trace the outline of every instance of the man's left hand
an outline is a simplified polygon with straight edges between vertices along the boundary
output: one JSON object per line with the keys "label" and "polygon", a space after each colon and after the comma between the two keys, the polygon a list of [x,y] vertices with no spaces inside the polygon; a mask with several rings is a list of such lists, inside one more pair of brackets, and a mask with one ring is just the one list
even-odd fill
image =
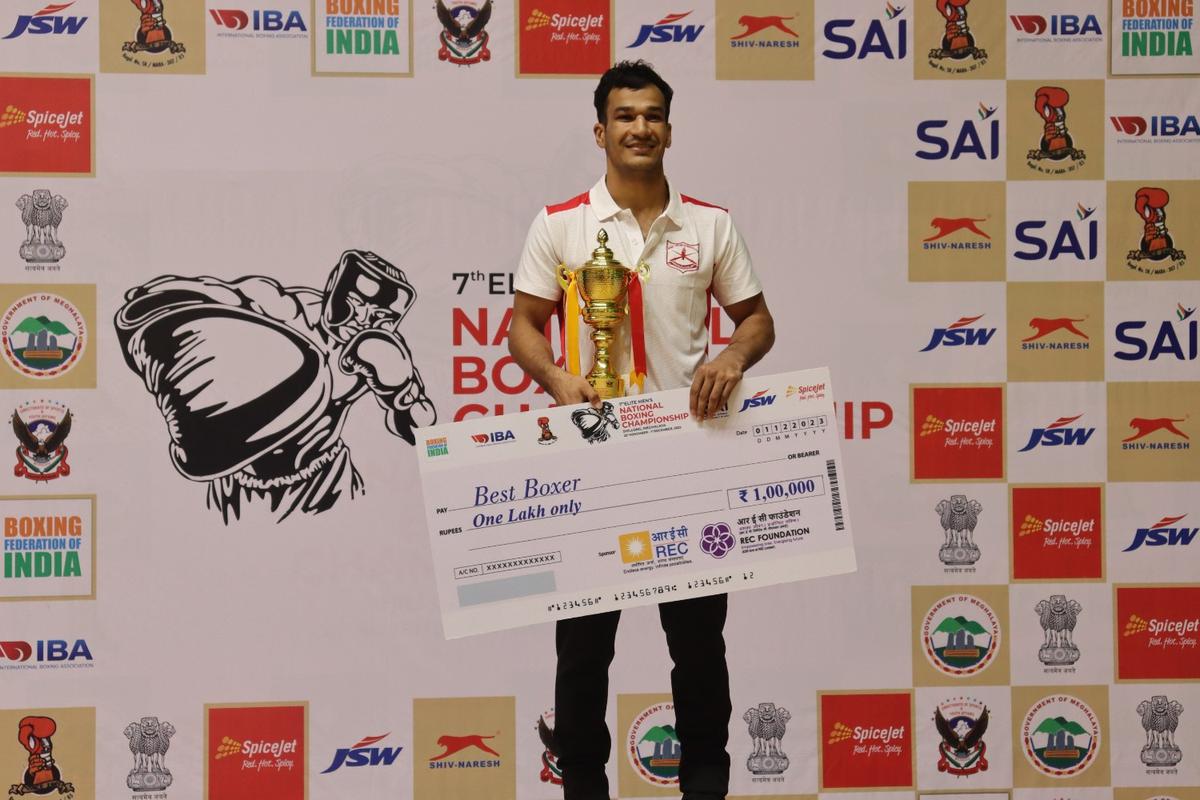
{"label": "man's left hand", "polygon": [[724,408],[731,394],[743,377],[743,369],[734,355],[728,351],[724,351],[711,361],[702,365],[696,371],[690,392],[689,403],[691,415],[701,421],[714,416],[718,410]]}

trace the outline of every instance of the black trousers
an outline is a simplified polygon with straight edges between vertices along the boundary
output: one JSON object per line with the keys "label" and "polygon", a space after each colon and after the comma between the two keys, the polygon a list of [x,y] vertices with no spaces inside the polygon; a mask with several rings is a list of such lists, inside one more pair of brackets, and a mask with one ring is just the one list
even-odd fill
{"label": "black trousers", "polygon": [[[730,759],[726,751],[731,705],[723,632],[727,608],[727,594],[659,604],[660,619],[674,666],[670,672],[677,731],[681,743],[680,785],[686,800],[724,800],[728,789]],[[558,621],[556,631],[557,667],[555,693],[555,736],[559,749],[558,762],[563,774],[565,800],[609,800],[608,784],[605,772],[612,741],[604,719],[608,695],[608,670],[614,656],[614,642],[621,612],[614,612]]]}

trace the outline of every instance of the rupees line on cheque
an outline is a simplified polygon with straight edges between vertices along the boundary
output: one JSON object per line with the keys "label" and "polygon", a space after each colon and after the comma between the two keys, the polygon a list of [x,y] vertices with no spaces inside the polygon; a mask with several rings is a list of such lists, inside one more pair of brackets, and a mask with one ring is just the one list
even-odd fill
{"label": "rupees line on cheque", "polygon": [[[763,460],[734,465],[720,466],[697,470],[644,478],[640,478],[583,488],[572,491],[571,494],[578,494],[589,491],[598,490],[637,484],[645,484],[653,481],[683,477],[721,471],[738,469],[790,460],[786,457]],[[486,503],[474,504],[450,508],[449,511],[462,511],[496,505],[518,504],[527,501],[527,497],[517,500],[504,500],[493,503]],[[710,491],[722,491],[717,488]],[[605,507],[611,508],[616,506]]]}
{"label": "rupees line on cheque", "polygon": [[[643,519],[633,522],[614,525],[609,525],[588,529],[551,535],[477,546],[468,548],[469,552],[541,541],[556,538],[619,528],[626,528],[643,525],[666,520],[678,520],[680,515],[669,515],[664,517],[647,520]],[[722,506],[717,508],[693,512],[689,512],[689,516],[694,515],[714,514],[728,509]]]}

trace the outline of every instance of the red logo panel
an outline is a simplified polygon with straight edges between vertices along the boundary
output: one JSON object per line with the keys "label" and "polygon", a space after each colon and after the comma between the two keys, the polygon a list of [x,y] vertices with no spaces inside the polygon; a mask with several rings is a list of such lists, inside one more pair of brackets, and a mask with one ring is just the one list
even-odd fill
{"label": "red logo panel", "polygon": [[1143,587],[1117,586],[1116,591],[1117,680],[1200,680],[1200,585]]}
{"label": "red logo panel", "polygon": [[821,694],[820,699],[821,789],[882,788],[909,788],[913,786],[912,714],[911,695],[906,692],[861,694]]}
{"label": "red logo panel", "polygon": [[92,174],[92,158],[93,117],[92,110],[92,82],[90,77],[0,76],[0,173],[44,174]]}
{"label": "red logo panel", "polygon": [[1103,576],[1103,502],[1101,486],[1053,486],[1049,487],[1012,487],[1012,510],[1013,576],[1014,580],[1063,579],[1101,580]]}
{"label": "red logo panel", "polygon": [[207,796],[213,800],[304,800],[306,793],[306,705],[298,704],[260,707],[207,707]]}
{"label": "red logo panel", "polygon": [[610,0],[520,0],[518,8],[519,52],[518,72],[522,75],[600,75],[611,66],[612,41]]}
{"label": "red logo panel", "polygon": [[1003,388],[999,386],[980,386],[958,387],[913,387],[913,479],[918,480],[1004,480]]}

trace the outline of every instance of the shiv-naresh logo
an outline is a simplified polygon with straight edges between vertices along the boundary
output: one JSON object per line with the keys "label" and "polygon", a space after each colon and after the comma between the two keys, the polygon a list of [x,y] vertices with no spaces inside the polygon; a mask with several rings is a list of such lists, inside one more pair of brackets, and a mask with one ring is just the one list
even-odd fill
{"label": "shiv-naresh logo", "polygon": [[[1190,437],[1178,426],[1187,421],[1189,417],[1163,417],[1151,418],[1135,417],[1129,420],[1129,428],[1133,430],[1132,434],[1121,440],[1121,449],[1126,451],[1145,450],[1190,450]],[[1150,441],[1141,441],[1151,437]]]}
{"label": "shiv-naresh logo", "polygon": [[1116,617],[1118,621],[1116,640],[1117,680],[1200,680],[1200,613],[1200,585],[1189,585],[1135,586],[1116,585]]}
{"label": "shiv-naresh logo", "polygon": [[986,240],[991,240],[990,236],[978,227],[978,223],[987,222],[987,218],[976,218],[966,217],[952,218],[936,217],[930,220],[930,226],[937,230],[934,234],[922,240],[924,242],[933,242],[944,238],[955,232],[966,230]]}
{"label": "shiv-naresh logo", "polygon": [[821,763],[820,786],[821,790],[840,789],[905,788],[913,786],[912,764],[911,697],[908,692],[873,692],[857,694],[821,693],[818,700],[821,723]]}
{"label": "shiv-naresh logo", "polygon": [[496,738],[496,734],[490,735],[473,734],[463,736],[443,735],[438,738],[437,745],[443,748],[443,752],[429,758],[430,763],[439,762],[470,748],[475,749],[499,758],[501,754],[487,744],[487,740]]}
{"label": "shiv-naresh logo", "polygon": [[764,31],[779,32],[793,38],[798,38],[799,34],[787,25],[788,21],[795,20],[795,16],[784,16],[780,15],[764,16],[742,15],[738,20],[738,24],[743,28],[742,32],[731,37],[729,41],[739,41],[756,35]]}

